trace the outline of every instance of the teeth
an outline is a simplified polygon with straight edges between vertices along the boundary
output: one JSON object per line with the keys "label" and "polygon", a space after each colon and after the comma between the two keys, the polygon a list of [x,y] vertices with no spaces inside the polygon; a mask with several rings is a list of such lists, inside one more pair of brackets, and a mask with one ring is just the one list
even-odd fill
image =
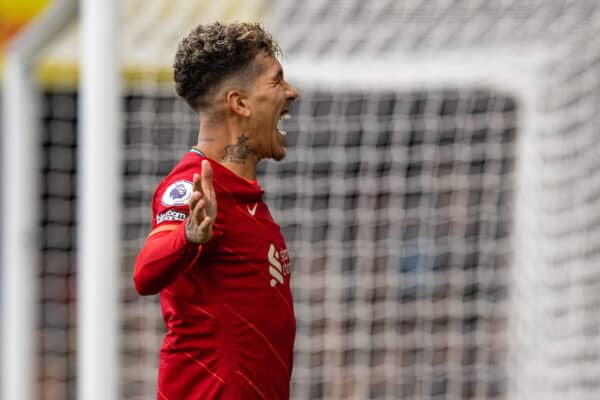
{"label": "teeth", "polygon": [[[280,116],[279,121],[284,121],[289,119],[290,117],[290,115],[286,112],[281,115]],[[283,130],[278,126],[278,130],[281,135],[284,136],[288,133],[287,132]]]}

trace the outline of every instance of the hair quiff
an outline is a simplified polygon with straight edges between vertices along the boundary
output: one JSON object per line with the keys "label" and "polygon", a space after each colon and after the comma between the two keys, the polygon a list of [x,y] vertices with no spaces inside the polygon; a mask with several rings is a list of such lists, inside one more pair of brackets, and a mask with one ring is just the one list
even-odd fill
{"label": "hair quiff", "polygon": [[177,50],[174,63],[174,78],[177,94],[183,98],[192,108],[198,111],[208,104],[208,96],[212,90],[234,74],[241,72],[252,64],[256,56],[261,52],[274,56],[280,55],[281,51],[279,46],[268,32],[258,23],[238,23],[224,24],[216,22],[208,25],[200,25],[193,29],[180,43]]}

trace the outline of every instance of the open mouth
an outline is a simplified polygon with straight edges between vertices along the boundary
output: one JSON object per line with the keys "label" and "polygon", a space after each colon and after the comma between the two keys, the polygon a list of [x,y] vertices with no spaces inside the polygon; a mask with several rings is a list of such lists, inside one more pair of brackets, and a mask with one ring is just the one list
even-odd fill
{"label": "open mouth", "polygon": [[290,116],[287,110],[283,112],[282,113],[280,116],[277,128],[278,133],[279,133],[283,136],[284,136],[288,133],[282,128],[282,124],[284,124],[284,121],[288,120],[290,117]]}

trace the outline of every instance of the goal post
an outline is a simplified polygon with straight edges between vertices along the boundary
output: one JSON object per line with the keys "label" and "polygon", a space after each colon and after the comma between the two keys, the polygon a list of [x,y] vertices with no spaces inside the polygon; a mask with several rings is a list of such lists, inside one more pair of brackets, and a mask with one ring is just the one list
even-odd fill
{"label": "goal post", "polygon": [[115,400],[119,398],[119,335],[120,331],[119,290],[121,215],[122,136],[120,119],[121,115],[119,21],[119,2],[115,0],[81,0],[81,46],[79,98],[79,131],[77,156],[78,164],[78,232],[77,282],[78,330],[77,365],[78,399]]}
{"label": "goal post", "polygon": [[[39,204],[37,200],[39,180],[36,167],[26,155],[28,150],[35,160],[35,144],[36,120],[31,118],[35,113],[36,105],[38,100],[28,74],[29,65],[23,65],[22,61],[9,55],[4,72],[3,114],[5,118],[3,128],[3,172],[2,181],[5,187],[18,187],[22,189],[23,199],[16,205],[10,190],[3,190],[3,203],[2,258],[2,388],[3,398],[16,398],[33,399],[32,392],[35,373],[34,363],[35,345],[35,322],[37,314],[35,308],[37,282],[35,278],[35,268],[37,247],[35,238],[38,227],[37,221]],[[12,166],[21,166],[16,173]]]}

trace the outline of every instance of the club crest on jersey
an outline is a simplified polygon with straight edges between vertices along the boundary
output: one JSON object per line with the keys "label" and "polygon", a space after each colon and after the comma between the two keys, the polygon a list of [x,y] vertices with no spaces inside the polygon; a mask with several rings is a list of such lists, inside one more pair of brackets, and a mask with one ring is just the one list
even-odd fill
{"label": "club crest on jersey", "polygon": [[271,244],[268,253],[269,268],[269,272],[272,278],[270,282],[271,287],[274,287],[278,284],[284,284],[284,276],[289,275],[290,273],[290,263],[288,251],[287,249],[277,250],[274,244]]}
{"label": "club crest on jersey", "polygon": [[187,200],[191,197],[192,191],[192,182],[184,180],[180,180],[173,183],[169,185],[163,194],[161,201],[163,205],[168,206],[181,206],[186,204]]}

